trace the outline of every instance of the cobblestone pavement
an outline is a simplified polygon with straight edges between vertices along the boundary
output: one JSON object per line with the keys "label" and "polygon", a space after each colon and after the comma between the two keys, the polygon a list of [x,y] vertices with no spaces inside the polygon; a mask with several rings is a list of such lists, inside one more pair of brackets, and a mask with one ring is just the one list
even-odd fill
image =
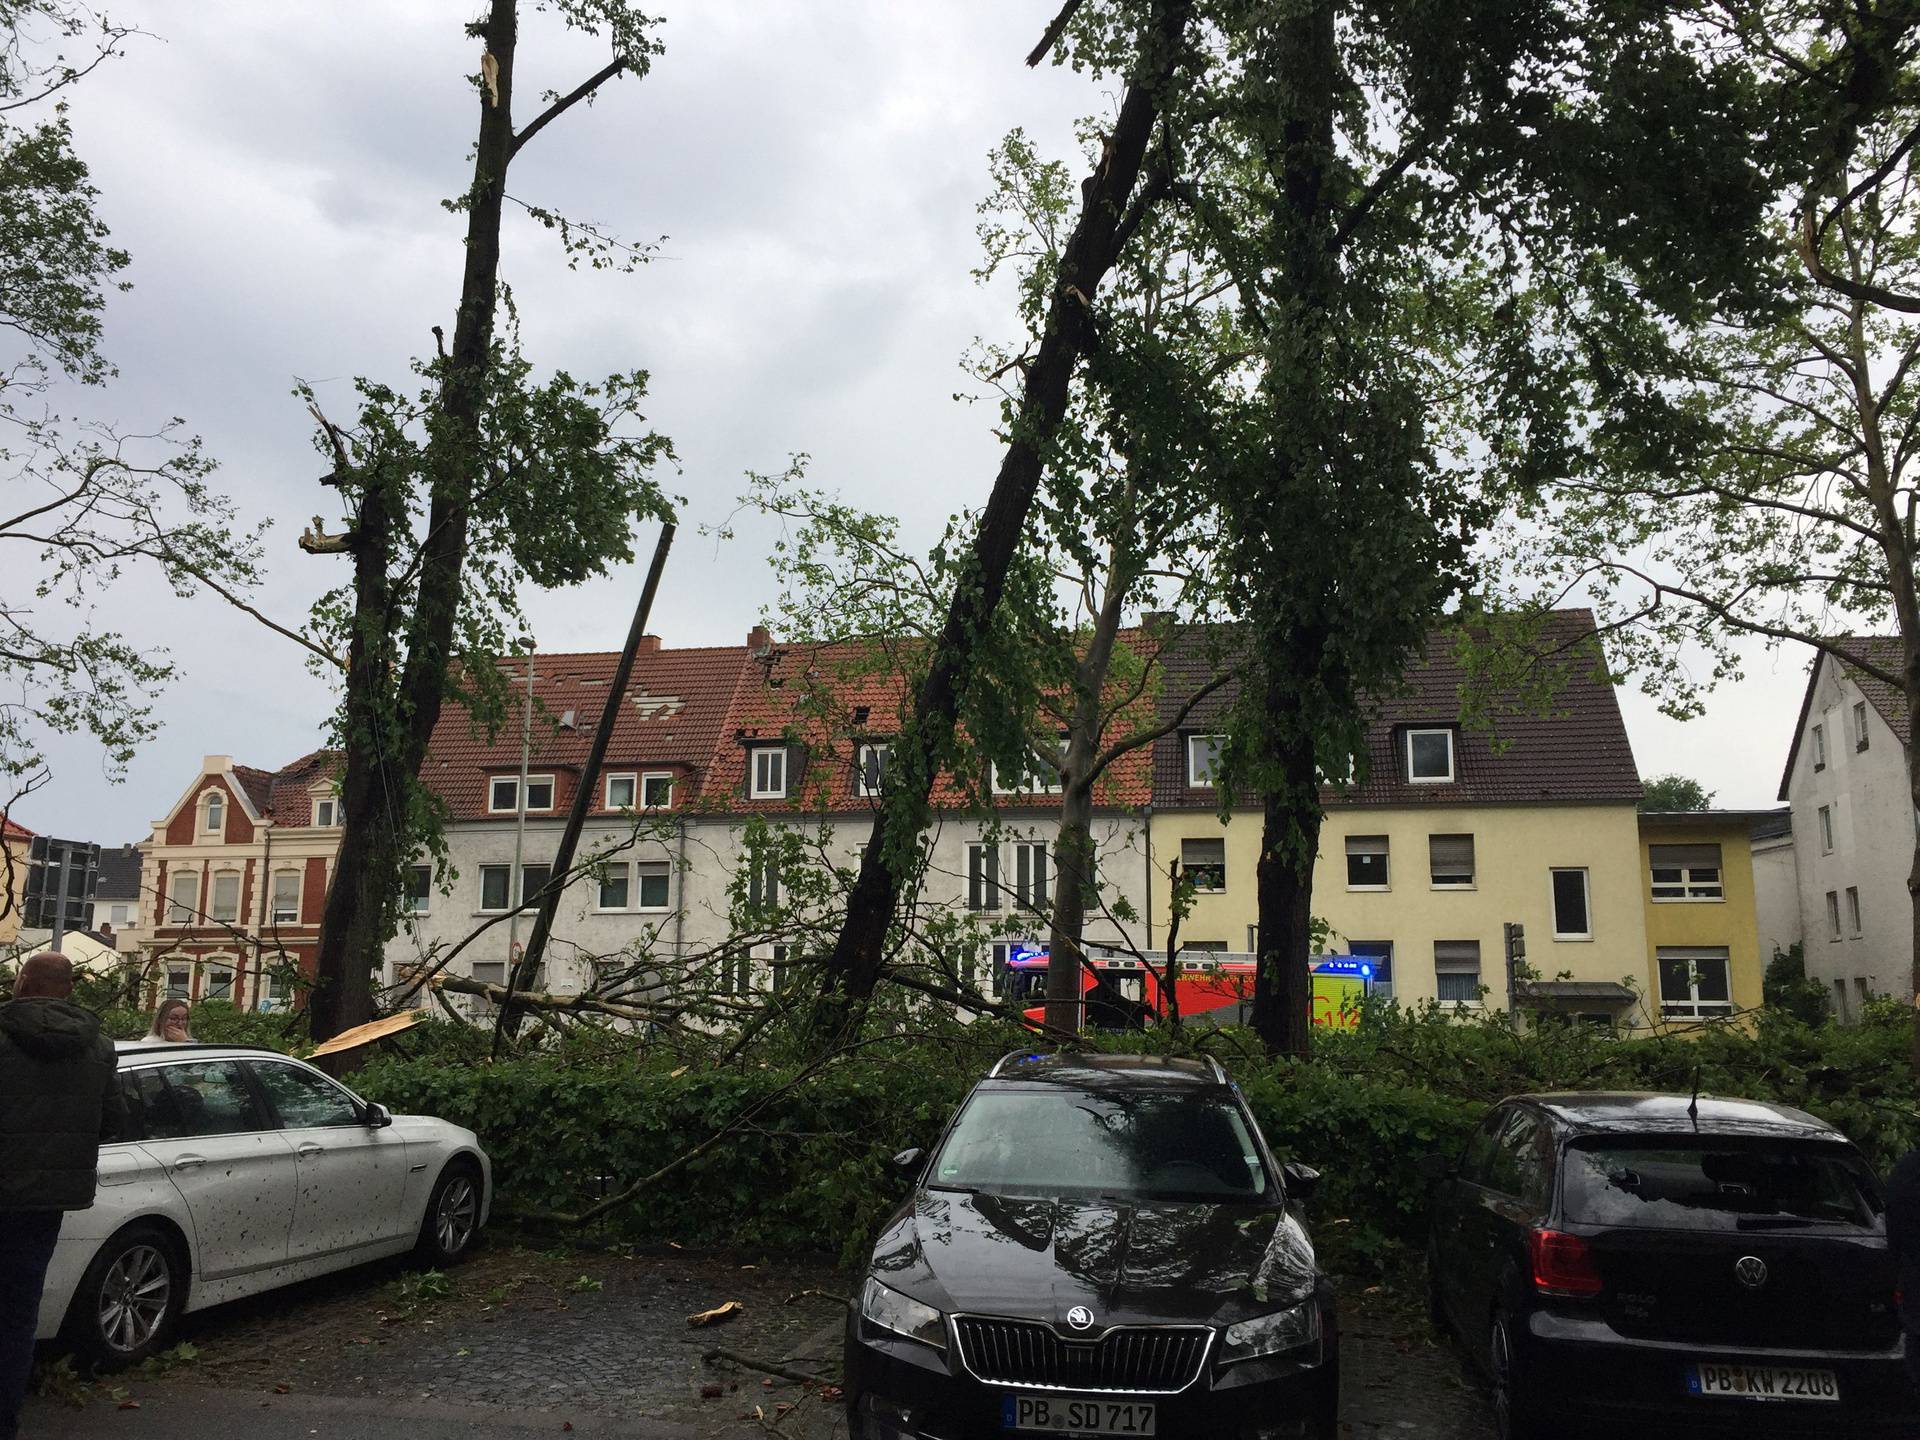
{"label": "cobblestone pavement", "polygon": [[[95,1416],[136,1399],[149,1414],[115,1416],[128,1440],[164,1430],[162,1416],[217,1388],[223,1400],[255,1396],[262,1427],[329,1402],[415,1409],[424,1440],[436,1414],[485,1416],[494,1426],[569,1426],[590,1437],[613,1423],[696,1440],[766,1435],[769,1420],[793,1440],[844,1440],[836,1393],[702,1357],[716,1347],[830,1378],[839,1371],[840,1293],[848,1282],[823,1262],[671,1250],[638,1253],[538,1252],[496,1243],[438,1282],[392,1266],[374,1266],[190,1317],[183,1337],[198,1354],[158,1377],[137,1375],[95,1388],[86,1398]],[[1423,1321],[1380,1296],[1361,1295],[1343,1308],[1343,1435],[1356,1440],[1485,1440],[1492,1435],[1483,1398],[1451,1348],[1435,1343]],[[729,1322],[691,1329],[687,1316],[731,1299],[742,1308]],[[42,1426],[48,1435],[91,1433],[84,1411]],[[303,1421],[287,1433],[341,1434],[338,1423],[309,1432]]]}

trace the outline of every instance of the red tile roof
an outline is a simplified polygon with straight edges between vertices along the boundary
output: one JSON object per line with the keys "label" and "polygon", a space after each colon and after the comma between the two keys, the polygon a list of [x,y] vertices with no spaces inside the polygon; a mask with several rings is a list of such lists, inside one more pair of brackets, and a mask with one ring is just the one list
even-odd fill
{"label": "red tile roof", "polygon": [[[1492,730],[1462,726],[1461,692],[1468,679],[1447,633],[1435,632],[1422,660],[1411,668],[1400,691],[1373,701],[1366,743],[1369,765],[1366,781],[1344,792],[1323,788],[1323,799],[1329,806],[1424,806],[1547,803],[1637,803],[1642,788],[1612,682],[1600,667],[1593,616],[1585,608],[1553,612],[1542,638],[1559,654],[1577,656],[1590,644],[1593,663],[1573,658],[1544,712],[1513,692],[1489,696]],[[1228,686],[1195,708],[1187,723],[1156,746],[1154,788],[1156,807],[1211,808],[1219,802],[1215,790],[1186,786],[1184,735],[1209,731],[1233,702],[1236,687]],[[1403,753],[1406,730],[1425,726],[1455,730],[1455,783],[1417,784],[1408,781]],[[1163,715],[1217,670],[1200,632],[1189,628],[1168,663],[1170,682],[1161,703]]]}
{"label": "red tile roof", "polygon": [[[706,774],[746,658],[745,646],[644,650],[638,655],[602,768],[603,774],[652,768],[674,772],[676,807],[698,797],[707,787]],[[554,811],[565,812],[606,703],[607,687],[618,664],[617,652],[539,654],[534,657],[534,708],[530,772],[555,775]],[[431,739],[422,778],[446,801],[455,820],[486,817],[488,777],[518,773],[521,753],[519,710],[493,738],[477,731],[464,705],[446,704]],[[516,656],[500,662],[513,676],[517,702],[525,661]],[[605,813],[597,797],[593,810]]]}

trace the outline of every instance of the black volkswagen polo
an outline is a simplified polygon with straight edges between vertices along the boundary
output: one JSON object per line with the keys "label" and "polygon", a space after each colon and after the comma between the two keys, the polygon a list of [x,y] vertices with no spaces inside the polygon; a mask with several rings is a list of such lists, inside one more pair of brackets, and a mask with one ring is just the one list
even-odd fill
{"label": "black volkswagen polo", "polygon": [[1318,1176],[1304,1165],[1277,1167],[1242,1099],[1217,1063],[1165,1058],[1015,1054],[1001,1060],[961,1106],[931,1158],[912,1151],[900,1159],[919,1176],[913,1193],[886,1224],[849,1317],[845,1374],[851,1433],[860,1440],[969,1440],[1027,1435],[1205,1437],[1209,1440],[1265,1440],[1333,1435],[1338,1386],[1332,1293],[1289,1197],[1302,1198]]}
{"label": "black volkswagen polo", "polygon": [[1453,1328],[1490,1376],[1499,1433],[1513,1440],[1578,1433],[1583,1422],[1601,1421],[1612,1435],[1683,1428],[1692,1435],[1920,1436],[1920,1401],[1905,1374],[1879,1186],[1864,1158],[1839,1132],[1802,1111],[1749,1101],[1642,1094],[1561,1094],[1513,1098],[1489,1112],[1457,1163],[1439,1164],[1428,1259],[1435,1320]]}

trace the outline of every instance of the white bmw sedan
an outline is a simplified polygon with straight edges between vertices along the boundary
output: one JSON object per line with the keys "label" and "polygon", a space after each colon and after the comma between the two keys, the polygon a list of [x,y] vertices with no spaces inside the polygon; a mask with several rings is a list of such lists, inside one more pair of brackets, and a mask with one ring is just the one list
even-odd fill
{"label": "white bmw sedan", "polygon": [[471,1132],[435,1118],[390,1115],[307,1064],[270,1050],[221,1045],[121,1043],[118,1081],[130,1117],[125,1138],[101,1145],[94,1205],[65,1216],[40,1309],[37,1339],[61,1337],[108,1368],[134,1363],[167,1346],[181,1314],[412,1249],[435,1267],[456,1263],[470,1250],[487,1219],[491,1196],[489,1161]]}

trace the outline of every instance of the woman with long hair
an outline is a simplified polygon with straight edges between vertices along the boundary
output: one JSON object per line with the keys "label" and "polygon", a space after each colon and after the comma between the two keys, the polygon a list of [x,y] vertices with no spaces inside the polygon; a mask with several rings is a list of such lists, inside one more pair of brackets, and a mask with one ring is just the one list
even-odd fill
{"label": "woman with long hair", "polygon": [[155,1011],[150,1029],[146,1036],[146,1040],[176,1043],[186,1043],[192,1040],[189,1024],[190,1005],[186,999],[175,997],[163,999]]}

